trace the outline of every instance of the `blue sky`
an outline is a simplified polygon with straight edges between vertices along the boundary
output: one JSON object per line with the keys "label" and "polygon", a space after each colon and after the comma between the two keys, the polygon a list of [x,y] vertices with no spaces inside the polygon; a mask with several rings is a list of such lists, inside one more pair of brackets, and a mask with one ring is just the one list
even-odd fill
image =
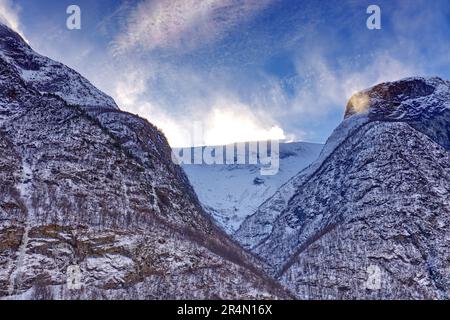
{"label": "blue sky", "polygon": [[[425,1],[405,0],[376,1],[354,0],[147,0],[136,1],[104,0],[92,1],[0,0],[0,15],[22,33],[36,50],[79,71],[101,89],[114,97],[121,108],[145,117],[164,131],[173,146],[182,146],[190,144],[220,144],[235,141],[275,138],[323,142],[342,119],[346,102],[352,93],[380,82],[416,75],[450,77],[450,2],[446,0]],[[71,31],[66,28],[66,7],[71,4],[78,4],[82,11],[82,30]],[[367,8],[371,3],[381,6],[382,30],[366,29]],[[201,126],[203,132],[192,140],[192,128]]]}

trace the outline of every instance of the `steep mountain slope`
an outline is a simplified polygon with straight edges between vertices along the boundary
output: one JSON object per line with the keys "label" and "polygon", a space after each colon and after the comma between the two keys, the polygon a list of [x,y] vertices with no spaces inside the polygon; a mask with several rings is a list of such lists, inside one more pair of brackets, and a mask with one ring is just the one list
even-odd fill
{"label": "steep mountain slope", "polygon": [[6,63],[14,65],[19,76],[26,85],[35,89],[41,93],[52,93],[62,98],[69,104],[83,106],[84,108],[95,107],[119,109],[113,99],[96,88],[87,80],[75,71],[58,62],[52,60],[38,54],[27,44],[23,41],[19,35],[0,23],[0,46],[2,49],[0,55]]}
{"label": "steep mountain slope", "polygon": [[240,164],[226,165],[193,165],[185,164],[183,167],[201,202],[206,210],[228,234],[233,234],[239,227],[246,217],[254,213],[262,203],[276,192],[276,190],[317,158],[324,145],[319,144],[299,142],[293,143],[281,143],[279,151],[280,160],[278,174],[262,176],[260,170],[261,165]]}
{"label": "steep mountain slope", "polygon": [[450,125],[450,83],[438,78],[410,78],[396,82],[382,84],[353,96],[347,107],[346,118],[329,139],[317,161],[285,185],[252,216],[247,219],[237,233],[238,240],[265,260],[271,267],[270,271],[301,298],[329,298],[344,299],[365,298],[448,299],[450,295],[450,171],[449,141]]}
{"label": "steep mountain slope", "polygon": [[0,298],[103,299],[253,298],[290,297],[279,286],[254,267],[255,258],[241,249],[213,224],[203,211],[182,169],[171,162],[171,150],[164,136],[145,120],[118,110],[113,100],[98,90],[73,70],[36,54],[17,34],[0,24],[0,253]]}

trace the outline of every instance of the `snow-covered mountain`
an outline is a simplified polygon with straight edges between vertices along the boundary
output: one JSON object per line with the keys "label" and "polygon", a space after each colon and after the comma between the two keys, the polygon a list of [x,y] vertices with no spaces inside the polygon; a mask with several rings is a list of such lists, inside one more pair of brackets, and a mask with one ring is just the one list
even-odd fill
{"label": "snow-covered mountain", "polygon": [[82,299],[249,298],[263,298],[290,297],[285,291],[256,267],[260,262],[244,251],[221,231],[203,211],[182,169],[171,161],[171,150],[163,134],[145,120],[119,110],[113,100],[68,67],[36,54],[15,32],[0,23],[0,299],[28,298],[35,299]]}
{"label": "snow-covered mountain", "polygon": [[0,56],[5,63],[12,65],[16,68],[17,74],[26,85],[32,87],[41,93],[50,93],[58,96],[64,99],[67,103],[84,107],[84,108],[95,107],[119,109],[113,99],[96,88],[87,80],[75,71],[60,63],[47,58],[36,53],[29,45],[22,41],[21,37],[16,33],[11,33],[7,27],[0,25]]}
{"label": "snow-covered mountain", "polygon": [[[188,164],[182,165],[198,196],[206,211],[210,213],[217,222],[227,233],[232,234],[237,230],[246,217],[254,213],[263,202],[275,193],[277,189],[315,160],[324,146],[319,144],[300,142],[293,143],[280,143],[279,152],[279,172],[275,175],[261,175],[260,169],[262,165],[240,164],[226,165]],[[236,152],[245,153],[236,155],[236,159],[245,155],[249,148],[247,142],[247,149]],[[190,154],[195,154],[196,150],[192,150]],[[179,149],[174,151],[180,153]]]}
{"label": "snow-covered mountain", "polygon": [[322,299],[326,298],[341,299],[369,298],[446,299],[450,298],[450,109],[450,82],[437,78],[410,78],[399,81],[381,84],[353,96],[347,107],[345,119],[328,140],[318,160],[283,186],[250,217],[245,220],[235,237],[270,265],[270,272],[301,298]]}
{"label": "snow-covered mountain", "polygon": [[[358,299],[363,298],[449,299],[450,292],[450,82],[437,78],[412,78],[379,85],[354,95],[348,103],[344,120],[324,146],[300,143],[281,145],[280,173],[274,176],[260,176],[259,166],[238,165],[232,166],[184,166],[204,205],[229,234],[239,226],[233,237],[260,258],[243,250],[218,227],[204,211],[184,171],[171,160],[171,150],[163,134],[145,120],[119,110],[114,101],[70,68],[35,53],[15,32],[0,24],[0,299],[128,299],[291,298],[290,294],[258,268],[263,268],[300,298]],[[320,153],[317,160],[299,173],[314,158]]]}

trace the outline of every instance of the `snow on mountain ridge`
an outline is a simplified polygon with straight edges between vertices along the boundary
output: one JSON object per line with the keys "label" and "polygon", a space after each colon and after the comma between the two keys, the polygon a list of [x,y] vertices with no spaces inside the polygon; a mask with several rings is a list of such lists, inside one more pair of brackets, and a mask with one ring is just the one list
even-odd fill
{"label": "snow on mountain ridge", "polygon": [[260,171],[261,165],[242,164],[224,165],[182,165],[199,198],[205,209],[228,234],[233,234],[239,227],[244,219],[250,215],[283,184],[316,159],[324,145],[314,143],[294,142],[294,143],[280,143],[280,170],[275,176],[261,176]]}
{"label": "snow on mountain ridge", "polygon": [[15,32],[5,25],[0,22],[0,58],[3,58],[11,66],[13,65],[19,72],[24,82],[42,93],[50,93],[58,96],[65,100],[68,104],[81,106],[87,108],[104,108],[119,109],[112,98],[96,88],[86,79],[77,72],[60,63],[38,54]]}
{"label": "snow on mountain ridge", "polygon": [[[448,239],[450,220],[450,162],[449,147],[450,111],[448,107],[450,94],[449,82],[436,78],[410,78],[395,82],[382,84],[358,94],[350,100],[344,120],[328,140],[318,160],[283,186],[252,215],[246,219],[236,234],[237,240],[264,259],[270,266],[269,270],[301,298],[311,299],[336,298],[403,299],[448,298],[450,290],[448,271],[445,266],[450,248]],[[368,269],[372,265],[380,270],[381,290],[368,290],[366,286]]]}

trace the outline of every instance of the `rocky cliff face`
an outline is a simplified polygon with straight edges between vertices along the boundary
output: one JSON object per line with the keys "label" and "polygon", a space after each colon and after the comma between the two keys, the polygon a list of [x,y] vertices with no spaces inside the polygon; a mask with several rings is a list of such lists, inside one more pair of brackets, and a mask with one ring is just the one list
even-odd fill
{"label": "rocky cliff face", "polygon": [[75,71],[58,62],[52,60],[40,55],[32,50],[30,46],[23,41],[19,35],[0,23],[0,45],[1,49],[0,54],[4,62],[14,66],[19,77],[27,85],[42,93],[50,93],[62,98],[69,104],[82,106],[85,108],[95,107],[119,109],[113,99],[96,88],[87,80]]}
{"label": "rocky cliff face", "polygon": [[171,151],[164,136],[153,126],[139,117],[119,111],[113,100],[98,90],[73,70],[37,54],[14,32],[0,24],[0,298],[7,299],[27,298],[36,299],[96,299],[261,298],[290,297],[279,286],[254,267],[255,258],[242,250],[218,229],[203,212],[183,171],[171,162]]}
{"label": "rocky cliff face", "polygon": [[269,270],[284,284],[295,292],[299,298],[366,299],[378,298],[385,299],[448,299],[450,295],[450,162],[449,146],[450,118],[450,83],[437,78],[411,78],[396,82],[382,84],[353,96],[347,107],[346,118],[329,139],[317,161],[286,184],[252,216],[246,220],[237,233],[238,240],[265,260],[270,266]]}

